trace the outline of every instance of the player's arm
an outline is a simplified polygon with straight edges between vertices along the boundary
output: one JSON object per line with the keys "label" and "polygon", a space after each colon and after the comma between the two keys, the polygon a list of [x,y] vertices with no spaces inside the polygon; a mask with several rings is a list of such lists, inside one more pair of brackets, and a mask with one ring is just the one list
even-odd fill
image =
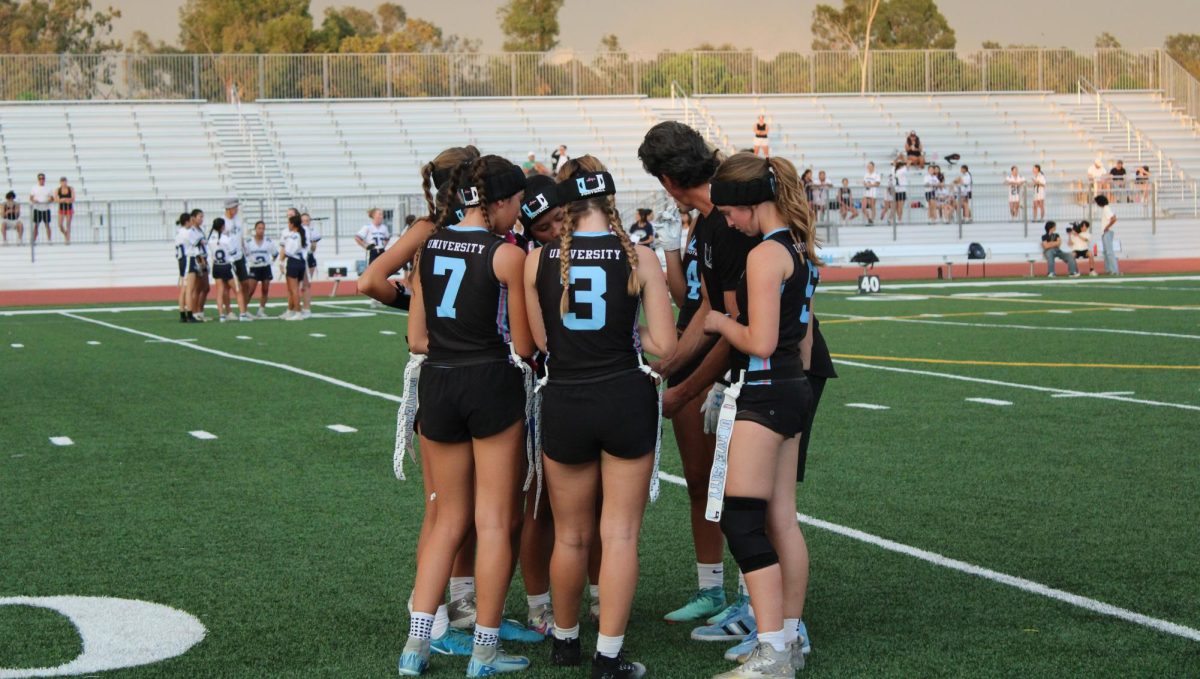
{"label": "player's arm", "polygon": [[[412,261],[418,251],[435,229],[433,223],[428,220],[418,220],[395,243],[372,262],[358,279],[357,284],[358,292],[385,303],[391,302],[394,286],[387,280],[394,274]],[[356,240],[366,248],[366,242],[356,236]]]}
{"label": "player's arm", "polygon": [[527,312],[525,294],[525,263],[526,255],[522,249],[514,245],[506,243],[497,248],[493,261],[493,270],[498,281],[508,288],[507,303],[510,336],[514,349],[518,355],[526,359],[533,355],[534,345]]}
{"label": "player's arm", "polygon": [[420,288],[420,279],[417,271],[413,271],[409,279],[409,283],[412,288],[412,298],[410,303],[407,333],[410,354],[427,354],[429,342],[424,303]]}
{"label": "player's arm", "polygon": [[778,323],[780,299],[777,288],[785,277],[783,251],[776,247],[754,249],[747,261],[747,286],[749,305],[749,317],[754,320],[747,326],[724,314],[712,310],[705,318],[705,331],[718,333],[734,347],[747,355],[766,357],[774,353],[778,342]]}
{"label": "player's arm", "polygon": [[647,323],[647,332],[641,332],[641,341],[647,352],[659,356],[672,354],[676,347],[676,336],[672,311],[666,281],[654,252],[645,246],[638,246],[636,250],[638,257],[638,266],[637,273],[642,290],[642,301]]}
{"label": "player's arm", "polygon": [[685,272],[683,268],[681,252],[678,248],[674,250],[664,250],[664,258],[666,262],[666,279],[671,299],[677,307],[682,308],[686,302],[687,285]]}
{"label": "player's arm", "polygon": [[524,265],[524,283],[526,312],[532,337],[535,344],[543,353],[547,353],[547,341],[544,318],[542,314],[539,295],[536,283],[537,275],[541,258],[536,250],[534,253],[526,257]]}

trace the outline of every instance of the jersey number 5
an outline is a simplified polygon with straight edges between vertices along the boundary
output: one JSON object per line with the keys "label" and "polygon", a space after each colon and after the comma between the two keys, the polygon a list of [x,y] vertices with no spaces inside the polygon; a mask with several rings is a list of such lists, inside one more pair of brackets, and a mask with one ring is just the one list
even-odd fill
{"label": "jersey number 5", "polygon": [[590,306],[590,314],[582,318],[572,311],[563,316],[563,325],[570,330],[583,331],[600,330],[604,325],[606,314],[606,302],[604,298],[607,280],[604,270],[600,267],[592,266],[571,267],[569,281],[572,286],[579,280],[588,280],[591,287],[587,290],[574,289],[572,295],[573,306],[585,304]]}
{"label": "jersey number 5", "polygon": [[438,276],[449,274],[449,278],[440,303],[436,309],[436,316],[442,318],[456,318],[456,300],[466,269],[466,261],[459,259],[439,256],[434,259],[433,273]]}

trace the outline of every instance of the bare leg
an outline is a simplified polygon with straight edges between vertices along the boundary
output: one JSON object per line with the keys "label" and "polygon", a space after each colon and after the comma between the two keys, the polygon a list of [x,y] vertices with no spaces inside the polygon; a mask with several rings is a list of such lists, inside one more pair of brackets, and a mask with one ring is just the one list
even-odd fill
{"label": "bare leg", "polygon": [[[442,602],[454,559],[470,527],[474,509],[473,482],[474,467],[471,442],[449,444],[432,442],[422,439],[422,457],[430,460],[429,471],[436,494],[437,511],[431,527],[423,537],[417,557],[417,570],[413,594],[413,611],[433,614]],[[289,279],[289,288],[295,279]]]}
{"label": "bare leg", "polygon": [[600,467],[605,500],[602,505],[600,535],[603,548],[600,577],[601,605],[599,633],[609,636],[624,636],[628,621],[638,578],[638,538],[648,495],[649,482],[653,467],[653,454],[648,454],[633,460],[619,458],[603,453]]}
{"label": "bare leg", "polygon": [[584,578],[588,568],[588,552],[596,528],[595,509],[599,486],[599,462],[571,465],[563,464],[547,458],[544,462],[549,496],[555,519],[555,538],[550,564],[550,580],[555,609],[556,626],[570,628],[578,625]]}
{"label": "bare leg", "polygon": [[476,470],[475,498],[475,529],[477,544],[476,577],[477,625],[498,628],[501,622],[504,602],[511,579],[513,567],[513,549],[512,534],[520,500],[524,455],[525,422],[519,421],[503,432],[486,439],[475,439],[473,443]]}

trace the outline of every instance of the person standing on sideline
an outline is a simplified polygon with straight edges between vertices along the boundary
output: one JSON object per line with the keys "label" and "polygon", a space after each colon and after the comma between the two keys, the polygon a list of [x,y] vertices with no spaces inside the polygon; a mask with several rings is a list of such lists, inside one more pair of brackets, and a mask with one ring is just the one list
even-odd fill
{"label": "person standing on sideline", "polygon": [[3,240],[4,244],[8,244],[7,234],[9,228],[15,228],[17,235],[17,242],[19,246],[23,239],[23,224],[20,219],[20,205],[16,200],[16,193],[11,190],[7,192],[3,205],[2,226]]}
{"label": "person standing on sideline", "polygon": [[306,263],[306,276],[302,284],[302,313],[305,318],[311,317],[312,291],[312,283],[315,278],[317,270],[317,262],[315,255],[321,235],[312,224],[312,219],[308,212],[300,213],[301,222],[307,242]]}
{"label": "person standing on sideline", "polygon": [[70,236],[74,212],[75,194],[73,187],[69,185],[66,177],[61,177],[59,186],[56,192],[58,207],[58,228],[66,243],[70,245]]}
{"label": "person standing on sideline", "polygon": [[1052,221],[1047,221],[1044,228],[1044,234],[1041,238],[1041,245],[1046,262],[1048,271],[1047,277],[1055,277],[1054,264],[1056,259],[1060,259],[1066,262],[1070,277],[1074,278],[1079,276],[1074,256],[1069,255],[1063,250],[1061,238],[1056,231],[1056,223]]}
{"label": "person standing on sideline", "polygon": [[653,213],[649,208],[638,208],[637,215],[635,223],[629,228],[629,235],[634,244],[646,246],[652,248],[655,236],[655,230],[654,226],[650,221],[650,217]]}
{"label": "person standing on sideline", "polygon": [[253,237],[247,240],[245,246],[245,255],[249,263],[249,272],[250,276],[245,294],[246,303],[249,304],[260,282],[262,290],[259,300],[259,308],[256,318],[263,319],[267,317],[265,309],[269,296],[270,283],[273,279],[272,265],[278,255],[277,245],[266,234],[265,222],[259,220],[254,225]]}
{"label": "person standing on sideline", "polygon": [[390,239],[390,233],[387,226],[383,224],[383,210],[379,208],[369,208],[368,213],[370,223],[362,227],[355,235],[355,242],[366,251],[369,265],[384,252]]}
{"label": "person standing on sideline", "polygon": [[878,188],[881,184],[881,177],[876,171],[874,162],[869,162],[863,180],[864,191],[862,205],[862,213],[868,225],[873,225],[876,216],[875,207],[878,192]]}
{"label": "person standing on sideline", "polygon": [[179,277],[177,283],[179,289],[178,306],[180,321],[186,323],[190,306],[187,294],[188,260],[187,251],[191,214],[185,212],[180,215],[176,222],[177,228],[174,243],[174,251],[177,263]]}
{"label": "person standing on sideline", "polygon": [[763,114],[759,114],[757,121],[754,126],[754,139],[753,146],[754,154],[766,157],[770,155],[769,144],[769,129]]}
{"label": "person standing on sideline", "polygon": [[1095,204],[1101,208],[1101,215],[1098,221],[1100,226],[1104,260],[1105,272],[1112,277],[1120,275],[1115,248],[1115,226],[1117,219],[1110,205],[1107,197],[1103,195],[1097,195],[1094,200]]}
{"label": "person standing on sideline", "polygon": [[[960,176],[955,182],[958,186],[958,202],[961,213],[961,218],[964,222],[969,223],[973,221],[971,203],[973,196],[973,177],[967,165],[960,166]],[[939,168],[938,173],[941,178],[941,172]]]}
{"label": "person standing on sideline", "polygon": [[38,235],[38,228],[39,224],[45,223],[47,243],[51,242],[51,213],[50,206],[55,200],[53,190],[45,184],[45,174],[39,173],[37,177],[37,182],[30,190],[30,199],[32,215],[32,225],[31,244],[36,242]]}
{"label": "person standing on sideline", "polygon": [[238,319],[243,322],[252,320],[248,312],[248,290],[250,279],[246,264],[245,253],[245,233],[239,210],[239,200],[235,197],[226,200],[224,204],[224,234],[228,239],[226,255],[236,282],[230,284],[232,294],[236,297],[239,313]]}

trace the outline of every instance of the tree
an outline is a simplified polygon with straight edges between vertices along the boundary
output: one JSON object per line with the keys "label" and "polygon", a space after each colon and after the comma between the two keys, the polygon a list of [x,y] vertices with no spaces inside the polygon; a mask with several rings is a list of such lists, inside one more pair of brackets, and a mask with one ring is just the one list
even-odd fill
{"label": "tree", "polygon": [[[814,9],[811,28],[813,36],[812,49],[817,50],[831,50],[866,51],[871,47],[887,49],[953,49],[956,45],[955,33],[933,0],[844,0],[841,11],[830,5],[820,4]],[[869,30],[870,42],[863,41]]]}
{"label": "tree", "polygon": [[618,38],[615,34],[607,34],[601,38],[600,43],[601,51],[608,52],[621,52],[623,51]]}
{"label": "tree", "polygon": [[113,20],[121,16],[120,12],[110,7],[94,11],[90,0],[0,0],[0,53],[18,54],[31,53],[91,53],[121,49],[121,42],[110,39]]}
{"label": "tree", "polygon": [[1170,35],[1165,39],[1164,48],[1170,57],[1171,57],[1194,76],[1200,79],[1200,34],[1181,34]]}
{"label": "tree", "polygon": [[1094,47],[1098,49],[1120,49],[1122,46],[1119,40],[1110,33],[1106,31],[1097,36],[1095,40]]}
{"label": "tree", "polygon": [[307,51],[314,33],[308,0],[188,0],[180,10],[180,43],[185,52],[216,53],[282,53]]}
{"label": "tree", "polygon": [[559,26],[558,13],[565,0],[509,0],[496,12],[502,24],[501,28],[506,37],[503,47],[504,51],[517,52],[523,51],[542,52],[550,51],[558,45]]}

